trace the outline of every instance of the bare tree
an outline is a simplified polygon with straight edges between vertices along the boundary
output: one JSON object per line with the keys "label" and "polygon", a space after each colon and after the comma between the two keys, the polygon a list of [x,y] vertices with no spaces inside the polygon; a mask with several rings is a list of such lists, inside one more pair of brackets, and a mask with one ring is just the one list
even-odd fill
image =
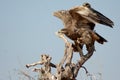
{"label": "bare tree", "polygon": [[[37,69],[37,67],[36,69],[35,67],[33,71],[41,73],[40,74],[39,80],[76,80],[77,75],[80,68],[84,68],[87,74],[88,71],[87,70],[83,65],[92,55],[94,51],[94,47],[90,49],[89,53],[87,53],[84,57],[84,55],[80,57],[80,59],[77,63],[73,63],[71,62],[73,57],[73,50],[72,43],[71,43],[66,39],[62,33],[58,33],[58,36],[64,40],[65,44],[65,48],[64,55],[61,61],[56,65],[55,64],[51,62],[52,57],[49,57],[51,56],[45,54],[41,55],[41,57],[40,61],[30,64],[27,64],[26,66],[27,68],[38,65],[43,65],[43,67]],[[56,74],[52,74],[51,72],[51,68],[56,68],[57,71]],[[65,64],[65,66],[62,65]]]}

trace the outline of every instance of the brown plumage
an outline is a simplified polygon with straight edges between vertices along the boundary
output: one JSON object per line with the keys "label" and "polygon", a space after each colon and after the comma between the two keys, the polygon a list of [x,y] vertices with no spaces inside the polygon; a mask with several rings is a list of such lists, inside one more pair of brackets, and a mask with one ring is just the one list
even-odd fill
{"label": "brown plumage", "polygon": [[78,6],[71,9],[70,8],[70,12],[71,10],[76,13],[77,13],[84,18],[90,21],[91,23],[92,21],[95,25],[97,23],[105,25],[111,27],[113,27],[114,24],[113,21],[112,21],[101,13],[94,9],[93,9],[89,3],[85,3],[81,6]]}
{"label": "brown plumage", "polygon": [[[101,44],[103,44],[103,43],[108,41],[105,39],[97,33],[94,30],[95,24],[97,23],[106,25],[111,27],[113,26],[113,22],[109,19],[97,11],[91,8],[90,4],[86,3],[81,6],[75,7],[69,10],[62,10],[55,12],[54,11],[54,16],[55,16],[62,20],[64,25],[64,27],[65,28],[61,29],[62,34],[63,33],[69,38],[74,41],[75,45],[73,46],[76,47],[76,44],[79,44],[81,48],[82,48],[84,44],[86,45],[87,49],[91,46],[93,46],[95,41],[96,41]],[[77,49],[76,50],[77,52]]]}

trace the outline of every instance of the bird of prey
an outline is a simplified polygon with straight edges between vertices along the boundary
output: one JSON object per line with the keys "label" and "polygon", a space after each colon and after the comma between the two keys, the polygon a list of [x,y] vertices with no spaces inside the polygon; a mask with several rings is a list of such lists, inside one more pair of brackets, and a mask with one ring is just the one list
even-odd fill
{"label": "bird of prey", "polygon": [[85,43],[86,46],[88,51],[89,51],[89,48],[94,45],[94,42],[97,41],[99,43],[103,44],[103,43],[108,41],[105,39],[97,33],[94,30],[94,28],[96,24],[97,23],[105,25],[112,27],[114,25],[112,21],[108,18],[99,12],[95,10],[92,8],[91,7],[89,3],[85,3],[81,6],[78,6],[68,10],[62,10],[55,12],[54,11],[54,16],[55,16],[62,20],[64,25],[64,27],[65,28],[61,29],[62,34],[63,33],[69,38],[74,41],[75,45],[74,44],[75,51],[77,51],[76,44],[80,44],[79,45],[81,49]]}

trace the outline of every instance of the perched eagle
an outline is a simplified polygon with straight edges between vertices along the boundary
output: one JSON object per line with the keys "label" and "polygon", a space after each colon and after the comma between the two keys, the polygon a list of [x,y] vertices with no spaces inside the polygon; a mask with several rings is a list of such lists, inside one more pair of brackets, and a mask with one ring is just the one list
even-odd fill
{"label": "perched eagle", "polygon": [[[75,46],[76,44],[80,44],[79,45],[81,49],[85,43],[86,46],[88,51],[90,47],[93,46],[95,41],[96,41],[101,44],[103,44],[103,43],[108,41],[105,39],[97,33],[94,30],[94,28],[96,24],[97,23],[105,25],[111,27],[114,25],[112,21],[108,18],[99,12],[93,9],[89,3],[85,3],[81,6],[78,6],[68,10],[62,10],[55,12],[54,11],[54,16],[55,16],[62,20],[64,25],[64,27],[65,28],[61,29],[62,34],[63,33],[69,38],[75,42],[73,43],[75,43],[74,47],[77,47]],[[77,51],[77,49],[74,50]]]}

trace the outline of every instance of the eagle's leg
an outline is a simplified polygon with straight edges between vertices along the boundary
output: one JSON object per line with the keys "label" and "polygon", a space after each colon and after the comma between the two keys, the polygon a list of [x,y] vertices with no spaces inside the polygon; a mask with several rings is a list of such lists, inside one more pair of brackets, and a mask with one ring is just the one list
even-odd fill
{"label": "eagle's leg", "polygon": [[93,54],[95,50],[95,47],[93,42],[92,44],[90,44],[86,45],[87,51],[88,51],[86,55],[85,56],[85,57],[90,58]]}
{"label": "eagle's leg", "polygon": [[80,55],[80,57],[84,56],[84,54],[81,47],[80,47],[78,43],[77,48]]}
{"label": "eagle's leg", "polygon": [[80,56],[80,57],[84,56],[84,54],[82,50],[83,46],[83,44],[81,44],[76,41],[73,42],[76,43],[72,45],[75,52],[79,52]]}

